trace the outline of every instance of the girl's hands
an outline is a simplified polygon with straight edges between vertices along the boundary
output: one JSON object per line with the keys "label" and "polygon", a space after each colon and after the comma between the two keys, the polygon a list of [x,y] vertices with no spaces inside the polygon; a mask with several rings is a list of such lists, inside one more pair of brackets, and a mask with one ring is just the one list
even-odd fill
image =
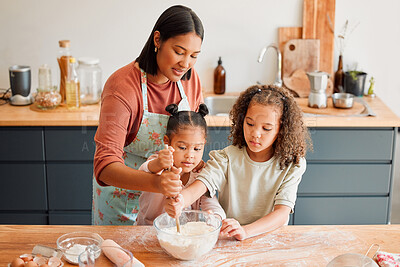
{"label": "girl's hands", "polygon": [[171,217],[176,218],[180,216],[184,207],[185,207],[184,203],[184,199],[182,195],[183,194],[179,194],[175,197],[167,197],[165,202],[165,206],[164,208],[165,210]]}
{"label": "girl's hands", "polygon": [[173,166],[172,165],[171,170],[167,170],[163,172],[160,176],[160,193],[161,193],[168,197],[174,197],[178,195],[181,192],[182,188],[182,183],[180,179],[180,174],[182,170],[181,168],[177,168]]}
{"label": "girl's hands", "polygon": [[192,170],[192,172],[197,173],[201,172],[201,171],[206,165],[206,164],[202,159],[197,166]]}
{"label": "girl's hands", "polygon": [[245,239],[247,238],[247,234],[245,230],[240,224],[237,220],[229,218],[222,221],[221,232],[220,230],[220,235],[224,237],[224,236],[229,237],[233,237],[240,241]]}
{"label": "girl's hands", "polygon": [[161,168],[164,169],[168,169],[172,167],[173,165],[173,156],[174,148],[171,146],[165,145],[165,148],[162,150],[158,152],[158,160]]}

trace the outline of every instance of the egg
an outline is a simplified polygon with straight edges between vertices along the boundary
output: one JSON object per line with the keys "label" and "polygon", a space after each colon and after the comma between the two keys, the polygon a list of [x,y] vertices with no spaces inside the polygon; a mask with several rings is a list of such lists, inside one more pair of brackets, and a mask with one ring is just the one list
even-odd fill
{"label": "egg", "polygon": [[38,267],[38,266],[35,262],[31,261],[30,261],[26,263],[25,267]]}
{"label": "egg", "polygon": [[11,263],[10,267],[24,267],[25,262],[20,258],[15,258]]}

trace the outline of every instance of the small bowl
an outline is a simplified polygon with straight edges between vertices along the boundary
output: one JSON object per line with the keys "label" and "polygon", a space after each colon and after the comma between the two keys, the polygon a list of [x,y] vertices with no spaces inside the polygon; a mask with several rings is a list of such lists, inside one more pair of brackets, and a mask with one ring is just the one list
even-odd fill
{"label": "small bowl", "polygon": [[78,264],[78,259],[80,254],[85,251],[85,248],[90,245],[96,250],[95,255],[96,259],[99,255],[100,257],[101,250],[100,248],[103,241],[104,241],[102,237],[96,233],[82,231],[80,232],[73,232],[65,234],[61,236],[57,239],[57,248],[63,252],[63,258],[68,262],[72,264]]}
{"label": "small bowl", "polygon": [[[162,248],[170,255],[177,259],[184,260],[195,260],[212,250],[217,241],[222,224],[221,220],[217,216],[198,210],[189,210],[187,211],[183,211],[179,218],[181,229],[181,233],[176,233],[176,221],[166,213],[161,214],[154,220],[153,224],[157,232],[157,237]],[[202,231],[203,227],[209,228],[209,229]]]}
{"label": "small bowl", "polygon": [[345,109],[352,108],[353,106],[354,99],[354,95],[349,93],[334,93],[332,96],[333,106],[336,108],[341,108]]}

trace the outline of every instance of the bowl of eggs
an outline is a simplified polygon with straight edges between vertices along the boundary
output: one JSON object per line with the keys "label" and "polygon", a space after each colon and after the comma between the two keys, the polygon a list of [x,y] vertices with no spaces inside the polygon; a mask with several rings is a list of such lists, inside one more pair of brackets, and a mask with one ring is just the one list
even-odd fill
{"label": "bowl of eggs", "polygon": [[217,241],[222,224],[222,222],[219,217],[209,213],[197,210],[188,210],[183,212],[179,218],[180,226],[180,232],[177,231],[176,220],[165,213],[161,214],[154,220],[153,225],[157,232],[157,237],[161,247],[170,255],[176,259],[185,260],[194,260],[199,258],[212,250]]}
{"label": "bowl of eggs", "polygon": [[85,251],[88,246],[91,246],[92,249],[95,249],[95,258],[99,257],[101,253],[101,245],[104,240],[99,234],[90,232],[81,231],[79,232],[73,232],[65,234],[61,236],[57,239],[57,248],[63,252],[63,258],[68,262],[72,264],[78,264],[78,259],[80,254]]}

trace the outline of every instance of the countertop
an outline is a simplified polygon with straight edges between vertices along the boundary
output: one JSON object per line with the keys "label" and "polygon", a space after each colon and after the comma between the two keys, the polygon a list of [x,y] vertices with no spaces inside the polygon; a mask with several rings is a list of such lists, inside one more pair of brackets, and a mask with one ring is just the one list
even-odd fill
{"label": "countertop", "polygon": [[[272,232],[241,241],[237,241],[233,238],[219,239],[214,249],[197,261],[179,261],[167,255],[160,246],[156,237],[155,229],[151,226],[97,226],[11,225],[0,225],[0,266],[6,266],[14,258],[26,253],[30,253],[35,245],[39,244],[56,248],[56,239],[63,234],[76,231],[85,231],[96,232],[106,239],[112,239],[125,248],[131,251],[135,257],[147,266],[235,266],[239,265],[254,266],[266,266],[270,264],[274,266],[324,266],[336,256],[347,253],[354,253],[365,254],[373,243],[378,244],[383,252],[400,253],[400,225],[368,225],[338,226],[334,225],[324,226],[285,226]],[[101,266],[111,266],[102,255],[99,259]],[[72,266],[66,262],[64,266]]]}
{"label": "countertop", "polygon": [[[38,109],[33,105],[25,106],[13,106],[9,104],[0,105],[0,126],[97,126],[99,118],[100,104],[84,106],[77,110],[70,111],[65,107],[58,107],[54,110],[42,111]],[[343,117],[333,116],[323,116],[308,114],[304,118],[305,122],[308,127],[400,127],[400,118],[395,115],[382,101],[379,97],[372,98],[366,97],[362,98],[376,114],[376,117],[368,116],[359,117],[355,116]],[[209,126],[230,126],[231,122],[227,116],[206,116],[206,121]],[[233,94],[224,94],[228,96]],[[209,96],[209,93],[204,96]]]}

